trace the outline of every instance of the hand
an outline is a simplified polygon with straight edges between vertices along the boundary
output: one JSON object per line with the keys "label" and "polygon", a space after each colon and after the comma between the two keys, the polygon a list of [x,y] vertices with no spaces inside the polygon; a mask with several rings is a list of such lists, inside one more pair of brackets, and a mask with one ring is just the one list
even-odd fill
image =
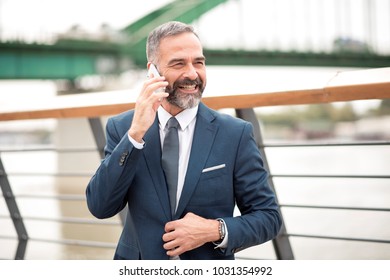
{"label": "hand", "polygon": [[157,110],[161,103],[163,99],[169,95],[168,93],[162,91],[156,92],[157,88],[165,87],[169,84],[165,79],[165,77],[153,77],[150,79],[146,80],[144,84],[140,94],[136,102],[134,116],[131,126],[128,133],[135,140],[142,143],[142,138],[153,123],[155,119]]}
{"label": "hand", "polygon": [[185,252],[199,247],[208,242],[211,242],[219,240],[219,221],[211,219],[206,219],[192,213],[188,213],[181,219],[169,222],[165,226],[165,233],[163,236],[163,240],[165,243],[163,247],[167,250],[167,255],[172,257],[177,256]]}

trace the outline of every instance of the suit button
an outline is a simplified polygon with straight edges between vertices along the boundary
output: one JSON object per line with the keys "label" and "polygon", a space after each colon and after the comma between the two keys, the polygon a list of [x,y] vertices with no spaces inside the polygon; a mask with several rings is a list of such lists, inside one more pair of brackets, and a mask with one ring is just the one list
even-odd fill
{"label": "suit button", "polygon": [[119,165],[122,166],[123,166],[128,154],[128,151],[127,151],[123,153],[122,153],[121,157],[119,161]]}

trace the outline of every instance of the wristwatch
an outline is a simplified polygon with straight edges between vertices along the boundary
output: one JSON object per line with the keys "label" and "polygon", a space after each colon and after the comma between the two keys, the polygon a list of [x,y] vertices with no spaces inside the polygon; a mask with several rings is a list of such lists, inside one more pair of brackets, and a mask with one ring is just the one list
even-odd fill
{"label": "wristwatch", "polygon": [[223,219],[218,218],[217,221],[219,221],[219,229],[220,241],[221,243],[224,239],[226,235],[226,232],[225,223]]}

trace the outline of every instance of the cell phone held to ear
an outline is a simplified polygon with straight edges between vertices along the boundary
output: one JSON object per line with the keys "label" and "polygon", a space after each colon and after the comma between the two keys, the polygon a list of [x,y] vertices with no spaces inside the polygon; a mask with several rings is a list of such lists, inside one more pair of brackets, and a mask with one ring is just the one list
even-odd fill
{"label": "cell phone held to ear", "polygon": [[[158,71],[155,65],[154,64],[150,64],[148,72],[148,77],[151,78],[152,73],[153,75],[153,77],[159,77],[161,76]],[[165,88],[163,87],[156,89],[156,92],[161,92],[165,91]]]}
{"label": "cell phone held to ear", "polygon": [[153,77],[159,77],[161,76],[158,71],[155,65],[154,64],[150,64],[150,66],[148,72],[148,77],[151,78],[152,73],[153,75]]}

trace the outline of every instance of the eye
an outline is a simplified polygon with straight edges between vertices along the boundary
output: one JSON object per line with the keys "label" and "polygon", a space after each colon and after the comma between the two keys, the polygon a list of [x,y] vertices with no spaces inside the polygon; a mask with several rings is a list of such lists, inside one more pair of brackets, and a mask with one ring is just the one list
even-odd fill
{"label": "eye", "polygon": [[182,62],[177,62],[171,65],[173,66],[170,66],[176,69],[178,69],[184,66],[184,63]]}
{"label": "eye", "polygon": [[195,65],[202,66],[206,65],[205,64],[205,61],[203,60],[197,60],[195,63]]}

